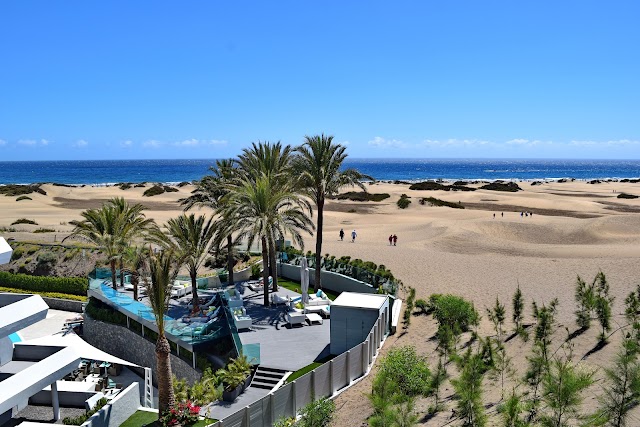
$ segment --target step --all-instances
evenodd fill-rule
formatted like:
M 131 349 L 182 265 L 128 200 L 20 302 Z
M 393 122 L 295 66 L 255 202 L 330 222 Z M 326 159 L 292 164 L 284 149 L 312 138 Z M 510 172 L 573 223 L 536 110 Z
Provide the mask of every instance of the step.
M 253 381 L 258 381 L 264 383 L 271 383 L 275 385 L 276 384 L 282 379 L 280 378 L 266 378 L 258 376 L 254 376 Z
M 274 388 L 275 384 L 263 384 L 254 380 L 253 382 L 252 380 L 251 387 L 254 388 L 258 388 L 262 389 L 271 390 Z
M 282 375 L 286 374 L 289 371 L 285 370 L 276 368 L 272 368 L 261 366 L 259 366 L 257 370 L 259 372 L 278 373 Z
M 278 380 L 282 378 L 285 375 L 282 373 L 271 373 L 265 372 L 258 370 L 255 375 L 256 377 L 269 378 L 273 378 Z

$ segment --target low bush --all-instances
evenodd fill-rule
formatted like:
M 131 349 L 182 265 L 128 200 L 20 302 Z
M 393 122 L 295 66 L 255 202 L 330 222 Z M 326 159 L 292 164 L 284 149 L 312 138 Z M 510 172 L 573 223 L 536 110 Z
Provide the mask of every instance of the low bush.
M 335 198 L 340 200 L 363 201 L 361 202 L 370 201 L 379 202 L 386 199 L 391 196 L 387 193 L 370 193 L 362 191 L 360 192 L 351 191 L 337 195 Z
M 118 325 L 126 326 L 127 324 L 126 316 L 107 305 L 96 299 L 91 297 L 85 309 L 85 311 L 89 316 L 95 320 L 101 321 Z
M 115 185 L 117 186 L 122 190 L 127 190 L 133 187 L 131 183 L 119 183 Z
M 428 197 L 426 198 L 421 198 L 419 201 L 420 204 L 423 205 L 427 203 L 431 206 L 443 206 L 458 209 L 464 209 L 463 205 L 459 203 L 450 202 L 439 199 L 432 197 Z
M 472 303 L 458 296 L 447 294 L 445 295 L 432 295 L 430 298 L 430 304 L 435 318 L 439 325 L 446 325 L 452 328 L 455 334 L 459 334 L 468 330 L 471 325 L 475 326 L 479 321 L 480 317 Z
M 93 415 L 105 406 L 109 401 L 105 398 L 100 398 L 96 403 L 92 409 L 88 411 L 83 414 L 76 417 L 66 417 L 62 420 L 64 425 L 81 425 L 89 419 Z
M 36 259 L 37 259 L 38 264 L 52 264 L 56 262 L 57 261 L 57 257 L 54 253 L 46 251 L 39 254 L 38 255 Z
M 34 229 L 33 233 L 47 233 L 56 232 L 56 230 L 55 229 L 45 228 L 39 228 L 35 230 Z
M 155 185 L 150 188 L 144 191 L 143 196 L 148 197 L 150 197 L 158 195 L 163 194 L 165 191 L 164 187 L 160 185 Z
M 75 295 L 61 293 L 51 292 L 40 292 L 30 291 L 28 292 L 24 290 L 20 289 L 10 288 L 4 287 L 0 287 L 0 292 L 13 293 L 22 294 L 26 293 L 38 295 L 45 297 L 63 299 L 77 301 L 81 301 L 83 302 L 87 300 L 87 297 Z
M 335 403 L 333 400 L 326 398 L 321 398 L 306 405 L 300 412 L 301 417 L 297 424 L 301 427 L 325 427 L 329 426 L 334 416 L 336 408 Z
M 179 190 L 177 188 L 164 185 L 163 188 L 165 192 L 178 192 Z
M 522 191 L 522 188 L 519 187 L 517 183 L 513 182 L 503 183 L 505 182 L 496 182 L 498 181 L 488 184 L 484 185 L 479 188 L 482 189 L 494 191 L 513 192 Z
M 24 249 L 21 247 L 17 247 L 13 249 L 12 258 L 11 256 L 11 261 L 14 261 L 20 259 L 24 253 Z
M 38 225 L 36 221 L 24 218 L 20 218 L 13 222 L 11 225 L 27 224 L 34 225 Z
M 630 194 L 626 193 L 622 193 L 618 194 L 617 198 L 622 199 L 635 199 L 639 197 L 640 197 L 640 196 Z
M 410 200 L 403 194 L 404 197 L 400 197 L 400 198 L 397 202 L 397 206 L 401 209 L 405 209 L 411 204 L 411 200 Z
M 4 194 L 6 196 L 19 196 L 33 193 L 35 192 L 44 195 L 48 194 L 44 190 L 40 188 L 42 184 L 22 185 L 8 185 L 0 186 L 0 194 Z
M 18 230 L 14 227 L 0 227 L 0 232 L 8 233 L 9 232 L 15 232 Z
M 27 196 L 23 195 L 24 196 L 19 196 L 16 200 L 16 201 L 31 200 L 33 199 Z
M 433 181 L 426 181 L 413 184 L 408 188 L 411 190 L 419 190 L 434 191 L 438 190 L 447 191 L 475 191 L 475 188 L 467 187 L 464 182 L 460 181 L 456 181 L 453 185 L 447 185 L 443 184 Z
M 43 292 L 56 292 L 66 294 L 85 296 L 88 288 L 88 281 L 86 278 L 72 277 L 35 276 L 23 274 L 15 274 L 7 272 L 0 272 L 0 285 L 12 288 L 21 289 L 26 291 Z M 26 264 L 31 261 L 24 260 Z

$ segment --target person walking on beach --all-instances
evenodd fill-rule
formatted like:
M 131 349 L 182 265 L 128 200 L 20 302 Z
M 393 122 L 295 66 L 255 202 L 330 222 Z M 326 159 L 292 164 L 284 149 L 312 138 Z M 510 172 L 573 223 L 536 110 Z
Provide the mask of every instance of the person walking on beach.
M 397 242 L 397 235 L 395 234 L 392 236 L 393 240 L 393 245 L 396 246 Z
M 493 214 L 493 218 L 494 220 L 496 216 L 494 212 Z
M 501 217 L 504 217 L 504 212 L 501 212 Z
M 389 244 L 391 247 L 393 240 L 393 235 L 390 235 L 388 239 L 389 240 Z
M 354 229 L 351 234 L 352 240 L 351 242 L 354 243 L 357 236 L 356 230 Z
M 339 234 L 341 242 L 342 241 L 343 241 L 345 233 L 343 229 L 341 227 Z

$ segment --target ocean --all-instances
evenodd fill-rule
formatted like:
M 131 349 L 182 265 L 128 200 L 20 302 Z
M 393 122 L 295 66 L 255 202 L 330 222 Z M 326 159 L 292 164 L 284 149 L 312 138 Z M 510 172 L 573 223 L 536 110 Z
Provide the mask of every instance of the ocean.
M 354 168 L 378 180 L 388 180 L 417 181 L 428 179 L 461 180 L 525 180 L 574 178 L 578 180 L 636 178 L 640 177 L 640 160 L 560 160 L 502 159 L 348 159 L 345 163 L 345 167 Z M 104 185 L 122 182 L 153 182 L 174 183 L 197 180 L 207 174 L 210 166 L 214 164 L 214 159 L 196 160 L 113 160 L 91 161 L 34 161 L 0 162 L 0 184 L 20 184 L 50 182 L 69 184 Z

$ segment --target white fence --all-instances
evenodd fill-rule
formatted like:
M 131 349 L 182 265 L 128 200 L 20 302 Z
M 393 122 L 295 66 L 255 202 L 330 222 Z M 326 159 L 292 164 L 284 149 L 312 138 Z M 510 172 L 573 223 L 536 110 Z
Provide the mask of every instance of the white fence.
M 283 417 L 294 417 L 305 406 L 314 400 L 324 397 L 331 397 L 368 372 L 371 366 L 373 359 L 385 338 L 388 331 L 387 317 L 382 313 L 369 333 L 367 340 L 292 382 L 282 387 L 250 405 L 214 424 L 210 427 L 266 427 L 271 426 L 279 419 Z

